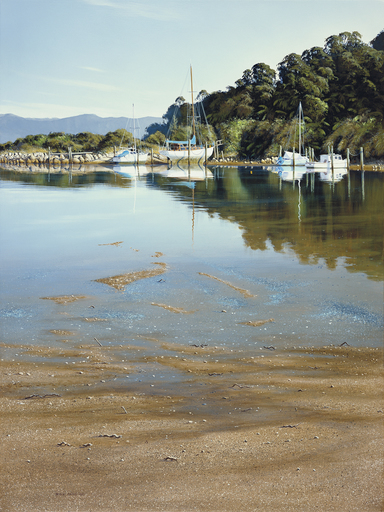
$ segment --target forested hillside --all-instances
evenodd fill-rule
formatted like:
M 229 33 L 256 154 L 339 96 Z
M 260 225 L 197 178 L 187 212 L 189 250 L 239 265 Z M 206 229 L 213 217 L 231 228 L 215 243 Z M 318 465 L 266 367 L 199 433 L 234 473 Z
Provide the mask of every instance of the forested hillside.
M 353 154 L 363 145 L 367 157 L 380 158 L 384 157 L 384 30 L 370 44 L 364 43 L 359 32 L 346 32 L 328 37 L 323 47 L 314 47 L 305 51 L 300 55 L 292 53 L 284 57 L 275 71 L 264 63 L 257 63 L 244 71 L 242 77 L 224 91 L 218 91 L 208 95 L 204 90 L 200 95 L 208 121 L 219 139 L 223 139 L 225 151 L 245 157 L 276 156 L 280 146 L 286 146 L 292 124 L 299 102 L 302 102 L 306 124 L 306 144 L 318 150 L 325 151 L 328 145 L 333 145 L 336 151 L 344 151 L 348 146 Z M 170 107 L 164 119 L 170 122 L 173 111 Z M 152 125 L 148 131 L 153 134 L 160 126 Z

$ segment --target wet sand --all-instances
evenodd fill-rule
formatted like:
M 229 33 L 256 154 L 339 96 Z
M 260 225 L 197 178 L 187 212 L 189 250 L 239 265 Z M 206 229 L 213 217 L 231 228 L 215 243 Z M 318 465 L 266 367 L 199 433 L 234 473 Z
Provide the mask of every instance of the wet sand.
M 141 371 L 147 373 L 142 382 L 124 381 L 126 374 L 134 375 L 138 368 L 120 360 L 112 349 L 95 344 L 75 349 L 19 346 L 17 350 L 25 356 L 21 361 L 0 360 L 0 407 L 1 421 L 0 510 L 20 512 L 63 511 L 245 511 L 383 511 L 383 354 L 381 348 L 358 349 L 346 345 L 321 348 L 282 350 L 266 346 L 257 358 L 243 352 L 215 347 L 161 343 L 166 355 L 140 358 Z M 181 377 L 177 385 L 167 385 L 152 376 L 154 366 L 177 371 Z M 59 362 L 60 357 L 70 357 L 73 350 L 75 361 L 71 364 Z M 125 346 L 138 360 L 139 347 Z M 44 362 L 33 358 L 44 354 Z

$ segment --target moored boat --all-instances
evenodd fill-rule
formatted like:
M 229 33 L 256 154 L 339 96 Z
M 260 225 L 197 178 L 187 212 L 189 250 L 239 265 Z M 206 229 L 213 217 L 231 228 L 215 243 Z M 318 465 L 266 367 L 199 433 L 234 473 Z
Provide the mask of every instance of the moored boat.
M 298 152 L 296 153 L 294 148 L 293 151 L 285 151 L 283 156 L 280 156 L 277 161 L 277 165 L 282 166 L 305 166 L 309 162 L 309 158 L 306 155 L 302 154 L 302 149 L 304 146 L 304 116 L 301 102 L 299 103 L 298 112 L 296 117 L 298 124 L 298 137 L 299 141 L 298 146 Z
M 121 148 L 122 140 L 120 146 L 121 151 L 111 159 L 113 163 L 122 164 L 135 164 L 146 163 L 148 158 L 148 154 L 141 151 L 137 149 L 136 143 L 135 132 L 136 132 L 134 110 L 134 105 L 132 106 L 133 112 L 133 134 L 134 146 L 126 148 Z
M 190 67 L 191 91 L 191 99 L 192 113 L 191 118 L 192 124 L 191 128 L 192 136 L 187 140 L 182 141 L 166 139 L 164 147 L 160 149 L 159 154 L 165 157 L 172 161 L 176 161 L 184 159 L 199 160 L 204 157 L 207 161 L 212 156 L 214 149 L 214 143 L 197 143 L 195 115 L 195 108 L 193 96 L 193 90 L 192 67 Z
M 136 164 L 145 163 L 148 158 L 148 154 L 137 150 L 138 149 L 134 147 L 130 147 L 121 151 L 121 152 L 113 157 L 112 160 L 113 163 L 122 164 Z
M 309 162 L 308 156 L 302 155 L 298 153 L 293 152 L 285 151 L 283 156 L 279 157 L 277 161 L 277 165 L 282 166 L 306 166 Z
M 189 157 L 192 159 L 200 159 L 206 157 L 207 159 L 211 157 L 214 150 L 214 146 L 212 145 L 205 147 L 205 145 L 200 145 L 196 144 L 196 136 L 194 135 L 190 140 L 184 141 L 175 141 L 167 139 L 164 148 L 160 149 L 160 154 L 172 160 L 176 160 L 185 159 Z
M 342 158 L 341 154 L 321 154 L 319 162 L 307 162 L 306 166 L 308 170 L 327 169 L 332 169 L 332 163 L 334 169 L 343 169 L 347 168 L 347 160 Z

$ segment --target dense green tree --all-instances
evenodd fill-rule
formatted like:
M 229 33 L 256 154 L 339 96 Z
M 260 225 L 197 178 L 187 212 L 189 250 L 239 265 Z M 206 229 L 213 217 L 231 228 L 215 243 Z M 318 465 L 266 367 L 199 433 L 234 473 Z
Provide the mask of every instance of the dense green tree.
M 314 49 L 313 52 L 307 52 L 303 57 L 296 54 L 290 54 L 278 65 L 279 79 L 277 83 L 274 104 L 276 111 L 276 115 L 285 118 L 292 118 L 296 113 L 299 102 L 302 102 L 303 107 L 307 121 L 314 123 L 318 123 L 323 119 L 327 112 L 328 106 L 325 100 L 329 87 L 327 76 L 325 70 L 320 66 L 318 66 L 319 73 L 316 72 L 316 64 L 312 65 L 312 57 L 316 53 Z
M 102 150 L 120 146 L 122 145 L 127 146 L 132 145 L 134 140 L 132 133 L 128 132 L 124 129 L 119 129 L 113 132 L 108 132 L 102 139 L 99 144 L 98 149 Z
M 254 126 L 254 121 L 250 120 L 242 119 L 235 119 L 225 123 L 221 124 L 220 130 L 220 134 L 223 140 L 225 140 L 225 149 L 226 153 L 230 154 L 235 155 L 243 153 L 243 145 L 242 140 L 245 134 L 253 130 Z M 244 153 L 243 156 L 247 156 Z
M 151 145 L 155 145 L 160 146 L 164 144 L 166 138 L 164 134 L 162 132 L 158 131 L 155 132 L 155 133 L 148 136 L 145 141 L 147 145 L 148 144 Z
M 275 91 L 276 76 L 276 72 L 265 63 L 257 63 L 252 68 L 252 95 L 254 115 L 256 119 L 264 120 L 268 118 L 270 119 L 273 117 L 272 108 L 273 99 Z
M 371 45 L 375 50 L 384 51 L 384 30 L 383 30 L 371 41 Z
M 382 93 L 383 66 L 382 53 L 375 50 L 363 42 L 358 32 L 344 32 L 336 36 L 332 36 L 327 39 L 325 45 L 325 52 L 330 55 L 334 63 L 337 80 L 332 83 L 330 90 L 328 123 L 333 126 L 344 118 L 352 117 L 366 113 L 371 110 L 382 110 Z
M 72 136 L 73 135 L 62 132 L 50 132 L 42 144 L 45 149 L 49 149 L 54 152 L 68 152 L 68 147 L 73 145 Z
M 97 151 L 100 145 L 104 138 L 102 135 L 90 133 L 91 132 L 83 132 L 79 133 L 73 137 L 73 141 L 77 144 L 76 145 L 81 147 L 82 151 Z

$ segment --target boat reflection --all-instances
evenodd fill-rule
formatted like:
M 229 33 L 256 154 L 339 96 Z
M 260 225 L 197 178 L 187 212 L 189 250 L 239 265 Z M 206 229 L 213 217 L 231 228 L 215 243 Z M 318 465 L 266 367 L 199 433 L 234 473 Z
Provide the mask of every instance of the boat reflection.
M 112 169 L 114 173 L 118 174 L 123 178 L 134 180 L 140 179 L 140 177 L 144 177 L 151 173 L 152 171 L 151 167 L 143 166 L 132 165 L 128 166 L 115 165 Z
M 277 166 L 275 171 L 279 176 L 282 180 L 291 182 L 296 181 L 300 181 L 307 172 L 306 168 L 304 167 L 295 167 L 287 166 L 283 167 L 281 166 Z
M 207 179 L 211 179 L 214 177 L 212 171 L 207 168 L 199 166 L 188 166 L 183 167 L 179 164 L 176 166 L 169 167 L 163 166 L 156 168 L 156 172 L 160 173 L 163 177 L 181 180 L 185 182 L 190 182 L 203 181 Z
M 322 171 L 319 173 L 319 177 L 321 181 L 333 183 L 331 182 L 338 182 L 342 180 L 345 175 L 347 175 L 348 171 L 345 167 L 345 169 L 335 169 L 332 173 L 332 170 L 329 166 L 326 171 Z
M 332 183 L 340 182 L 348 173 L 347 168 L 332 169 L 331 166 L 322 169 L 322 170 L 298 167 L 287 167 L 277 166 L 272 172 L 277 173 L 281 180 L 294 183 L 292 184 L 298 183 L 302 180 L 304 176 L 314 176 L 316 173 L 319 177 L 320 181 Z

